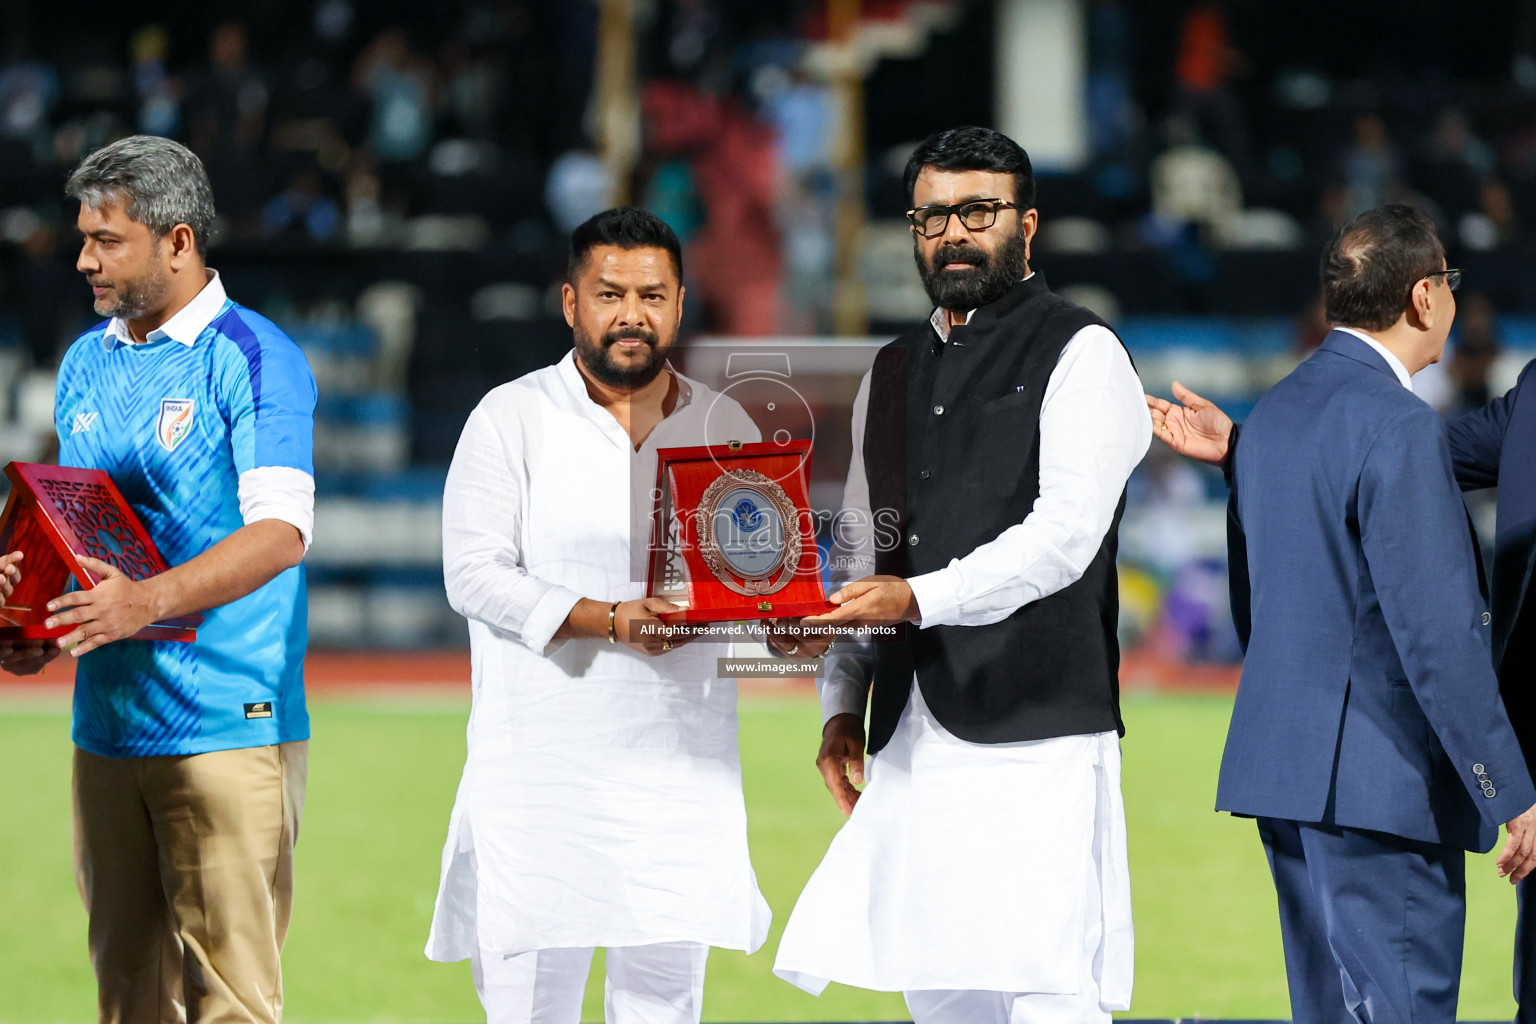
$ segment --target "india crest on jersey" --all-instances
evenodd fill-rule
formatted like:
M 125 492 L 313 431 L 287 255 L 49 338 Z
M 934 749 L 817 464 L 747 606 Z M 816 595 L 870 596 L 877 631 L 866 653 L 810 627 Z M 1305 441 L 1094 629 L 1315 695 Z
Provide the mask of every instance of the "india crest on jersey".
M 162 399 L 157 427 L 157 437 L 160 444 L 166 451 L 171 452 L 190 434 L 193 425 L 194 399 Z

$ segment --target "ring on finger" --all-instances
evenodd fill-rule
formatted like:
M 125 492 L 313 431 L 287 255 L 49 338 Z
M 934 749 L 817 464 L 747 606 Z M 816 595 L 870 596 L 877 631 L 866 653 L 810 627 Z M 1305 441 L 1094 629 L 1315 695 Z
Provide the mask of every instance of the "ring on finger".
M 670 651 L 673 647 L 673 645 L 669 638 L 663 638 L 662 643 L 662 651 Z

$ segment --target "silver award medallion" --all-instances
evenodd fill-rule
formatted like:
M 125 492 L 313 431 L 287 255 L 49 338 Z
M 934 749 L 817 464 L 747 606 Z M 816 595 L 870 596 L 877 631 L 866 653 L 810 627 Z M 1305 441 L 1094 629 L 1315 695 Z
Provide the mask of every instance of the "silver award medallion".
M 796 506 L 779 484 L 756 470 L 727 470 L 706 488 L 695 514 L 700 547 L 706 565 L 718 580 L 730 590 L 745 597 L 773 594 L 790 582 L 801 559 L 801 539 Z

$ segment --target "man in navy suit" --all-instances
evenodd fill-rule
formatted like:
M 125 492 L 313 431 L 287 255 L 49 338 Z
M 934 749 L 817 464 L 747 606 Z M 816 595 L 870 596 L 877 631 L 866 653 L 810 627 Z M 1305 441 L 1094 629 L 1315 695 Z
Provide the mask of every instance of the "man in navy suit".
M 1529 683 L 1536 666 L 1536 635 L 1525 604 L 1536 568 L 1536 383 L 1531 380 L 1535 360 L 1524 368 L 1514 389 L 1482 408 L 1464 414 L 1447 423 L 1446 432 L 1457 481 L 1463 491 L 1499 487 L 1491 593 L 1492 658 L 1506 710 L 1528 764 L 1536 764 L 1536 688 Z M 1148 395 L 1157 435 L 1178 452 L 1213 464 L 1226 465 L 1236 435 L 1233 422 L 1214 404 L 1174 382 L 1178 405 Z M 1518 919 L 1514 963 L 1514 992 L 1519 1004 L 1516 1024 L 1536 1024 L 1536 881 L 1523 881 L 1519 871 L 1510 876 L 1517 884 Z
M 1455 309 L 1444 252 L 1427 217 L 1395 205 L 1363 214 L 1342 228 L 1323 257 L 1322 276 L 1328 318 L 1336 326 L 1317 353 L 1260 400 L 1233 457 L 1232 569 L 1234 614 L 1247 651 L 1218 785 L 1217 809 L 1256 818 L 1277 888 L 1293 1015 L 1298 1022 L 1454 1020 L 1463 940 L 1465 850 L 1489 851 L 1502 821 L 1510 825 L 1498 871 L 1519 881 L 1536 865 L 1536 792 L 1498 693 L 1472 540 L 1439 417 L 1410 391 L 1410 375 L 1440 357 Z M 1150 402 L 1158 436 L 1171 434 L 1181 410 Z
M 1536 638 L 1532 634 L 1534 608 L 1525 610 L 1536 560 L 1536 383 L 1529 382 L 1536 360 L 1526 366 L 1513 389 L 1479 409 L 1461 415 L 1446 426 L 1457 479 L 1464 491 L 1498 486 L 1497 518 L 1492 577 L 1492 653 L 1504 703 L 1529 765 L 1536 764 L 1536 689 L 1530 682 L 1536 667 Z M 1514 987 L 1519 1006 L 1516 1024 L 1536 1024 L 1536 880 L 1517 884 L 1518 920 L 1515 943 Z

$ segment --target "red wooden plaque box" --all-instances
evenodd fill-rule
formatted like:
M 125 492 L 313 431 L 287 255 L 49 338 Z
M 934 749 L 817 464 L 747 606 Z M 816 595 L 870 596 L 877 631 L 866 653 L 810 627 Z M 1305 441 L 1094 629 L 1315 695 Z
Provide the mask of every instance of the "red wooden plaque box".
M 648 564 L 647 593 L 686 606 L 684 611 L 658 616 L 669 622 L 703 622 L 804 617 L 832 611 L 837 607 L 826 600 L 820 572 L 820 556 L 808 499 L 810 441 L 800 440 L 781 444 L 774 442 L 658 449 L 657 506 Z M 788 583 L 773 593 L 753 596 L 734 593 L 710 570 L 701 547 L 696 512 L 708 487 L 732 470 L 759 472 L 780 486 L 798 513 L 795 522 L 784 525 L 800 533 L 800 555 Z
M 47 602 L 67 590 L 71 577 L 87 590 L 99 584 L 100 578 L 79 564 L 79 556 L 90 556 L 114 565 L 130 578 L 138 581 L 167 570 L 167 564 L 106 472 L 97 470 L 13 462 L 4 467 L 13 487 L 0 518 L 0 553 L 22 550 L 21 580 L 5 605 L 0 605 L 0 641 L 57 638 L 74 629 L 69 624 L 46 630 Z M 137 639 L 194 642 L 202 616 L 185 616 L 153 623 L 134 635 Z

